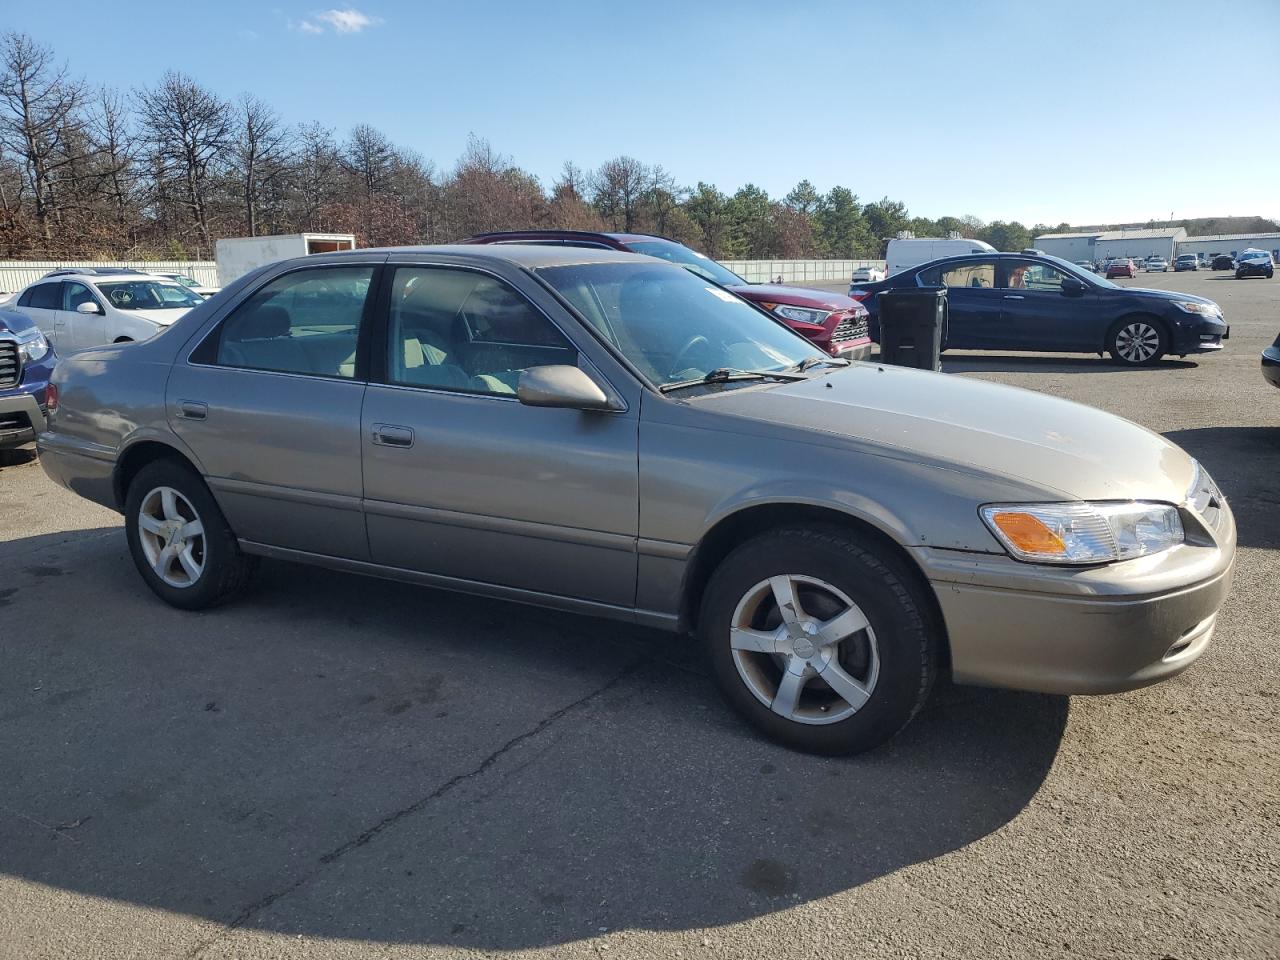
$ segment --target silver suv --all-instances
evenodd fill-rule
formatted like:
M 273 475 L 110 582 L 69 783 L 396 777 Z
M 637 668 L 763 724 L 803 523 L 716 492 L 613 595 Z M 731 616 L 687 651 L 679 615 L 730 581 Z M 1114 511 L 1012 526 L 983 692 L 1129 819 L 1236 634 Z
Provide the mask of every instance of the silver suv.
M 86 351 L 58 364 L 39 450 L 45 471 L 78 494 L 120 510 L 138 573 L 159 598 L 184 609 L 204 608 L 234 596 L 262 555 L 697 633 L 725 697 L 764 733 L 801 749 L 843 753 L 875 747 L 915 716 L 940 671 L 959 681 L 1068 694 L 1125 690 L 1177 674 L 1205 650 L 1229 584 L 1236 537 L 1230 508 L 1197 462 L 1159 436 L 1090 407 L 976 380 L 832 359 L 762 309 L 676 265 L 630 253 L 540 246 L 460 246 L 356 251 L 276 263 L 241 279 L 146 342 Z

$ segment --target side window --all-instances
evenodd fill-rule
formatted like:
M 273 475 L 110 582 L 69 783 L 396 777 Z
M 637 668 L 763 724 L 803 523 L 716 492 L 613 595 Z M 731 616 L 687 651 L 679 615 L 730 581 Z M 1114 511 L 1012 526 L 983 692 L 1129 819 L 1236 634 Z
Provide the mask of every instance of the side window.
M 932 286 L 941 285 L 950 288 L 964 287 L 983 288 L 992 288 L 995 284 L 995 261 L 968 262 L 946 269 L 939 267 L 924 271 L 919 276 L 922 284 Z
M 1008 276 L 1005 283 L 1005 288 L 1041 292 L 1060 293 L 1065 274 L 1049 265 L 1031 262 L 1013 262 L 1008 269 Z
M 278 278 L 256 292 L 222 323 L 215 360 L 217 365 L 349 379 L 354 377 L 359 326 L 375 268 L 371 266 L 306 268 Z
M 88 288 L 83 283 L 67 282 L 62 285 L 64 289 L 64 309 L 68 311 L 75 311 L 80 304 L 88 302 L 96 303 L 96 299 Z
M 577 363 L 577 350 L 542 313 L 507 284 L 477 272 L 447 268 L 399 267 L 393 276 L 389 309 L 388 340 L 388 379 L 392 383 L 493 395 L 514 396 L 521 371 L 534 366 Z
M 21 299 L 19 305 L 40 309 L 46 309 L 57 310 L 62 309 L 62 283 L 56 282 L 38 284 L 28 289 Z

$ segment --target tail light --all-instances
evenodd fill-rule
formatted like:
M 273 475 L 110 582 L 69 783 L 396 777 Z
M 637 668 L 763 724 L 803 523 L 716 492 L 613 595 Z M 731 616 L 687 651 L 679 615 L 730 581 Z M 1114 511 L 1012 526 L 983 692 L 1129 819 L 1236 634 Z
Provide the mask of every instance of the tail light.
M 870 291 L 859 289 L 850 289 L 848 296 L 856 301 L 860 303 L 872 296 Z
M 53 414 L 57 412 L 59 407 L 59 394 L 58 389 L 55 384 L 51 383 L 46 385 L 45 398 L 45 403 L 47 414 Z

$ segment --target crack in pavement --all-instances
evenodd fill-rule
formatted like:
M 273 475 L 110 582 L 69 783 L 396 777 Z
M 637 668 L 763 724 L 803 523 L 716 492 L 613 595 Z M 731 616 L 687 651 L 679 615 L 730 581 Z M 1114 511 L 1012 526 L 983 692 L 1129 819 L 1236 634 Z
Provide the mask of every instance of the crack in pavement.
M 209 948 L 232 932 L 243 927 L 257 915 L 284 897 L 298 890 L 316 877 L 327 867 L 353 850 L 365 845 L 394 824 L 420 811 L 458 786 L 483 774 L 509 752 L 523 743 L 535 737 L 564 716 L 612 689 L 655 660 L 655 656 L 649 655 L 636 660 L 595 690 L 549 714 L 531 728 L 513 737 L 485 757 L 471 770 L 456 775 L 419 800 L 388 815 L 363 832 L 320 857 L 318 867 L 308 872 L 286 887 L 268 894 L 248 905 L 217 934 L 195 945 L 186 955 L 189 960 L 199 957 Z

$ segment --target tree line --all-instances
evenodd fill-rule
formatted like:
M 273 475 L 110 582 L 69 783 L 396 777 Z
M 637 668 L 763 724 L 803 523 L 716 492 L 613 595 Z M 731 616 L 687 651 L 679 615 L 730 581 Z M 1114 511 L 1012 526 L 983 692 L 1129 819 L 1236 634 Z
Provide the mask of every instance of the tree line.
M 847 186 L 820 192 L 806 179 L 780 199 L 751 183 L 729 195 L 706 181 L 683 186 L 664 167 L 621 155 L 587 171 L 568 161 L 549 187 L 474 134 L 454 166 L 443 169 L 369 125 L 358 125 L 342 136 L 317 121 L 289 125 L 271 106 L 250 93 L 229 101 L 181 72 L 167 71 L 155 85 L 126 92 L 92 85 L 72 75 L 51 48 L 22 33 L 0 37 L 0 259 L 93 259 L 209 258 L 219 237 L 312 231 L 354 233 L 362 246 L 449 242 L 483 231 L 536 228 L 631 231 L 666 235 L 718 259 L 881 258 L 887 239 L 906 229 L 920 236 L 962 235 L 984 240 L 1003 250 L 1019 250 L 1046 227 L 965 217 L 911 218 L 904 203 L 886 198 L 865 203 Z

